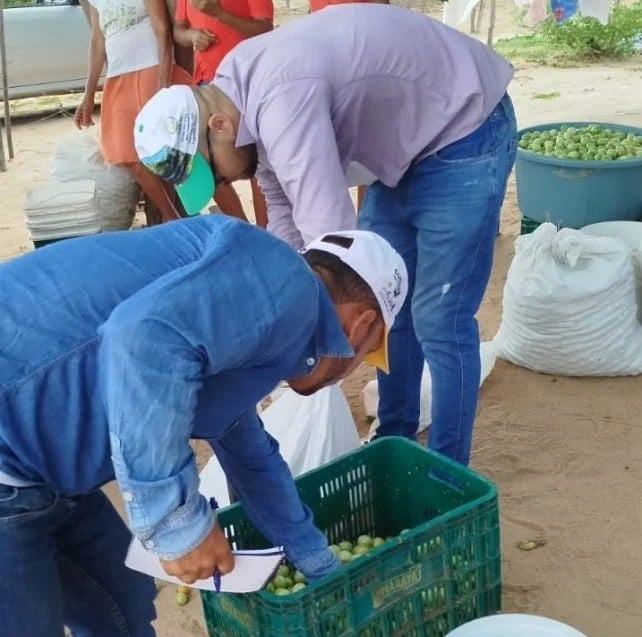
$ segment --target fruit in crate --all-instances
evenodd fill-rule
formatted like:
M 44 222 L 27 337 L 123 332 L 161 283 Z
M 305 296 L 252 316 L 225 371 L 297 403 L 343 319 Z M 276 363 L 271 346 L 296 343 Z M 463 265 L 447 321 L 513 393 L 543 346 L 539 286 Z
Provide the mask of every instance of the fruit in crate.
M 355 541 L 343 540 L 329 545 L 329 549 L 337 556 L 342 565 L 346 565 L 366 555 L 371 551 L 395 539 L 405 539 L 411 531 L 410 529 L 403 529 L 397 538 L 390 536 L 386 538 L 364 534 L 360 535 Z M 266 585 L 264 590 L 279 596 L 291 594 L 301 591 L 307 586 L 307 581 L 303 573 L 294 570 L 289 565 L 285 564 L 278 568 L 273 577 Z M 428 543 L 424 549 L 432 551 L 438 550 L 441 545 L 441 538 L 436 537 Z

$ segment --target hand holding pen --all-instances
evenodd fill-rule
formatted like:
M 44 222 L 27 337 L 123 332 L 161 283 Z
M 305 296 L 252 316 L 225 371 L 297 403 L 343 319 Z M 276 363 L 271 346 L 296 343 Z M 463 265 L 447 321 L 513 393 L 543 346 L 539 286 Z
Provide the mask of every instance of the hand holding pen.
M 190 552 L 183 556 L 174 560 L 160 560 L 164 570 L 170 575 L 178 578 L 186 584 L 192 584 L 198 580 L 214 577 L 216 589 L 220 591 L 220 577 L 232 571 L 234 567 L 234 555 L 221 527 L 217 523 L 202 543 Z M 216 500 L 211 499 L 210 503 L 213 509 L 217 508 Z

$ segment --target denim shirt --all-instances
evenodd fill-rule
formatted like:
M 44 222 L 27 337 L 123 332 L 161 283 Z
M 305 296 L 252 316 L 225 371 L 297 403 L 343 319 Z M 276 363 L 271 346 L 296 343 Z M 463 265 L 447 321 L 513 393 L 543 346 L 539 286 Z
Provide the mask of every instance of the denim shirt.
M 216 517 L 198 492 L 199 478 L 189 438 L 207 439 L 252 522 L 274 544 L 283 545 L 289 558 L 310 577 L 320 577 L 337 564 L 324 536 L 314 525 L 310 510 L 301 503 L 289 470 L 279 452 L 278 444 L 265 430 L 254 406 L 283 379 L 313 371 L 320 356 L 353 356 L 328 292 L 301 256 L 278 239 L 247 224 L 218 215 L 178 221 L 152 229 L 69 240 L 37 251 L 0 265 L 0 471 L 22 480 L 47 484 L 66 495 L 86 493 L 117 477 L 133 531 L 149 550 L 168 560 L 180 557 L 198 545 L 212 529 Z

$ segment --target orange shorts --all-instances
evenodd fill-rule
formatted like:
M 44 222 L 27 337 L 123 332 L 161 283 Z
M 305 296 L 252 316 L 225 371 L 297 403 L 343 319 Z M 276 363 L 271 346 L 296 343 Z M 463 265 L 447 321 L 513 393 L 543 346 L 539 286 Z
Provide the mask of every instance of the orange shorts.
M 114 164 L 139 162 L 134 143 L 134 131 L 135 119 L 146 102 L 158 91 L 158 65 L 106 79 L 103 88 L 101 107 L 101 123 L 100 142 L 102 154 L 106 162 Z M 192 77 L 183 69 L 175 65 L 172 72 L 171 84 L 193 84 Z

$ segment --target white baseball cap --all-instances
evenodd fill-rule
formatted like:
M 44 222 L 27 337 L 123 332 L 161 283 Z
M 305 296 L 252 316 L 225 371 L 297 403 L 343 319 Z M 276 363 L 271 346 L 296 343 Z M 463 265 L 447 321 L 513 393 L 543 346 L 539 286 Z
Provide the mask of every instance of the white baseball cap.
M 198 105 L 191 86 L 177 85 L 159 91 L 143 107 L 136 118 L 134 132 L 135 148 L 142 164 L 155 174 L 175 185 L 177 193 L 188 215 L 197 215 L 205 208 L 213 196 L 215 188 L 215 180 L 213 170 L 208 161 L 199 150 L 199 138 L 200 126 Z
M 383 340 L 379 348 L 365 357 L 365 361 L 389 374 L 388 336 L 395 320 L 406 298 L 408 290 L 408 276 L 405 264 L 401 256 L 384 238 L 374 232 L 359 230 L 327 233 L 308 244 L 300 251 L 318 250 L 335 255 L 361 277 L 372 290 L 380 308 L 385 325 L 385 332 Z

